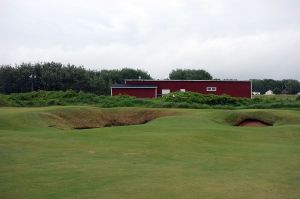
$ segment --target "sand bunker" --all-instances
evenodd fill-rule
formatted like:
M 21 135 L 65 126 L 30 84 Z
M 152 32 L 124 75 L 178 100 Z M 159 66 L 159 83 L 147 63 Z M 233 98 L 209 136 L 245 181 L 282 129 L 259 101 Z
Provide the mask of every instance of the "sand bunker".
M 144 124 L 157 118 L 171 115 L 174 114 L 168 111 L 136 109 L 104 110 L 91 109 L 87 109 L 83 108 L 84 109 L 76 109 L 55 111 L 45 114 L 50 122 L 50 125 L 54 125 L 57 127 L 64 128 L 83 129 L 100 128 L 107 127 L 120 126 L 133 125 Z
M 225 120 L 227 121 L 227 123 L 233 126 L 248 127 L 262 127 L 273 126 L 277 121 L 281 119 L 281 118 L 271 112 L 263 111 L 232 111 L 227 117 Z
M 255 119 L 247 119 L 245 120 L 244 120 L 237 125 L 237 126 L 246 127 L 261 127 L 272 126 L 272 124 L 266 123 L 266 122 Z

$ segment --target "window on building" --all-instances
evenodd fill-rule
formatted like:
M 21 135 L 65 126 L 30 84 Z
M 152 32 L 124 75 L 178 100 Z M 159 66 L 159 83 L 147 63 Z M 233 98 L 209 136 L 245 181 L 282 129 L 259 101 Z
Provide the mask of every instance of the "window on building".
M 170 93 L 170 89 L 162 89 L 162 95 L 165 95 Z
M 215 87 L 206 87 L 206 91 L 213 92 L 217 90 L 217 88 Z
M 186 89 L 180 89 L 181 92 L 186 92 Z

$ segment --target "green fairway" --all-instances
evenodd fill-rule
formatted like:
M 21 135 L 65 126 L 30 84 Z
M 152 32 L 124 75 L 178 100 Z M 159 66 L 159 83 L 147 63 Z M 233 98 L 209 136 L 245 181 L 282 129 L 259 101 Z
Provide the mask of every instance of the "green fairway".
M 0 198 L 31 199 L 60 198 L 105 198 L 109 199 L 120 198 L 149 198 L 153 199 L 180 198 L 204 198 L 225 199 L 240 198 L 259 199 L 280 198 L 296 199 L 300 198 L 300 111 L 292 110 L 211 110 L 176 109 L 168 110 L 173 114 L 168 114 L 142 125 L 120 126 L 79 130 L 72 129 L 73 123 L 56 119 L 51 119 L 47 115 L 66 113 L 74 112 L 80 118 L 85 119 L 79 113 L 90 111 L 92 116 L 95 111 L 114 112 L 121 109 L 103 109 L 89 107 L 47 107 L 43 108 L 0 108 L 0 152 L 1 156 L 0 171 Z M 264 117 L 273 121 L 275 125 L 267 127 L 245 127 L 231 126 L 236 118 L 244 114 L 253 117 Z M 142 110 L 138 108 L 121 108 L 122 112 Z M 163 111 L 168 109 L 159 109 Z

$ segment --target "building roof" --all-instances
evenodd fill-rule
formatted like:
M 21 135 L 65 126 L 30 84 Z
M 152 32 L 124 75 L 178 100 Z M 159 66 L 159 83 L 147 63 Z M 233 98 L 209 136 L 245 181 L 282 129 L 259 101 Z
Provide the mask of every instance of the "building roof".
M 146 82 L 148 81 L 165 82 L 181 82 L 179 81 L 184 82 L 251 82 L 251 80 L 237 80 L 233 79 L 217 80 L 159 80 L 143 79 L 127 79 L 126 78 L 125 83 L 128 81 L 139 81 L 144 82 L 142 81 Z
M 112 88 L 157 88 L 157 86 L 153 85 L 135 85 L 121 84 L 115 84 L 110 87 Z

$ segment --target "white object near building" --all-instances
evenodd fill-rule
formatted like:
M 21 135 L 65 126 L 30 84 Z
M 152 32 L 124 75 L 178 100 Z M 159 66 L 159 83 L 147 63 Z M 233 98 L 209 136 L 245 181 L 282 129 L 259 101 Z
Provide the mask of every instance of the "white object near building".
M 265 94 L 266 95 L 274 95 L 272 90 L 268 90 Z

